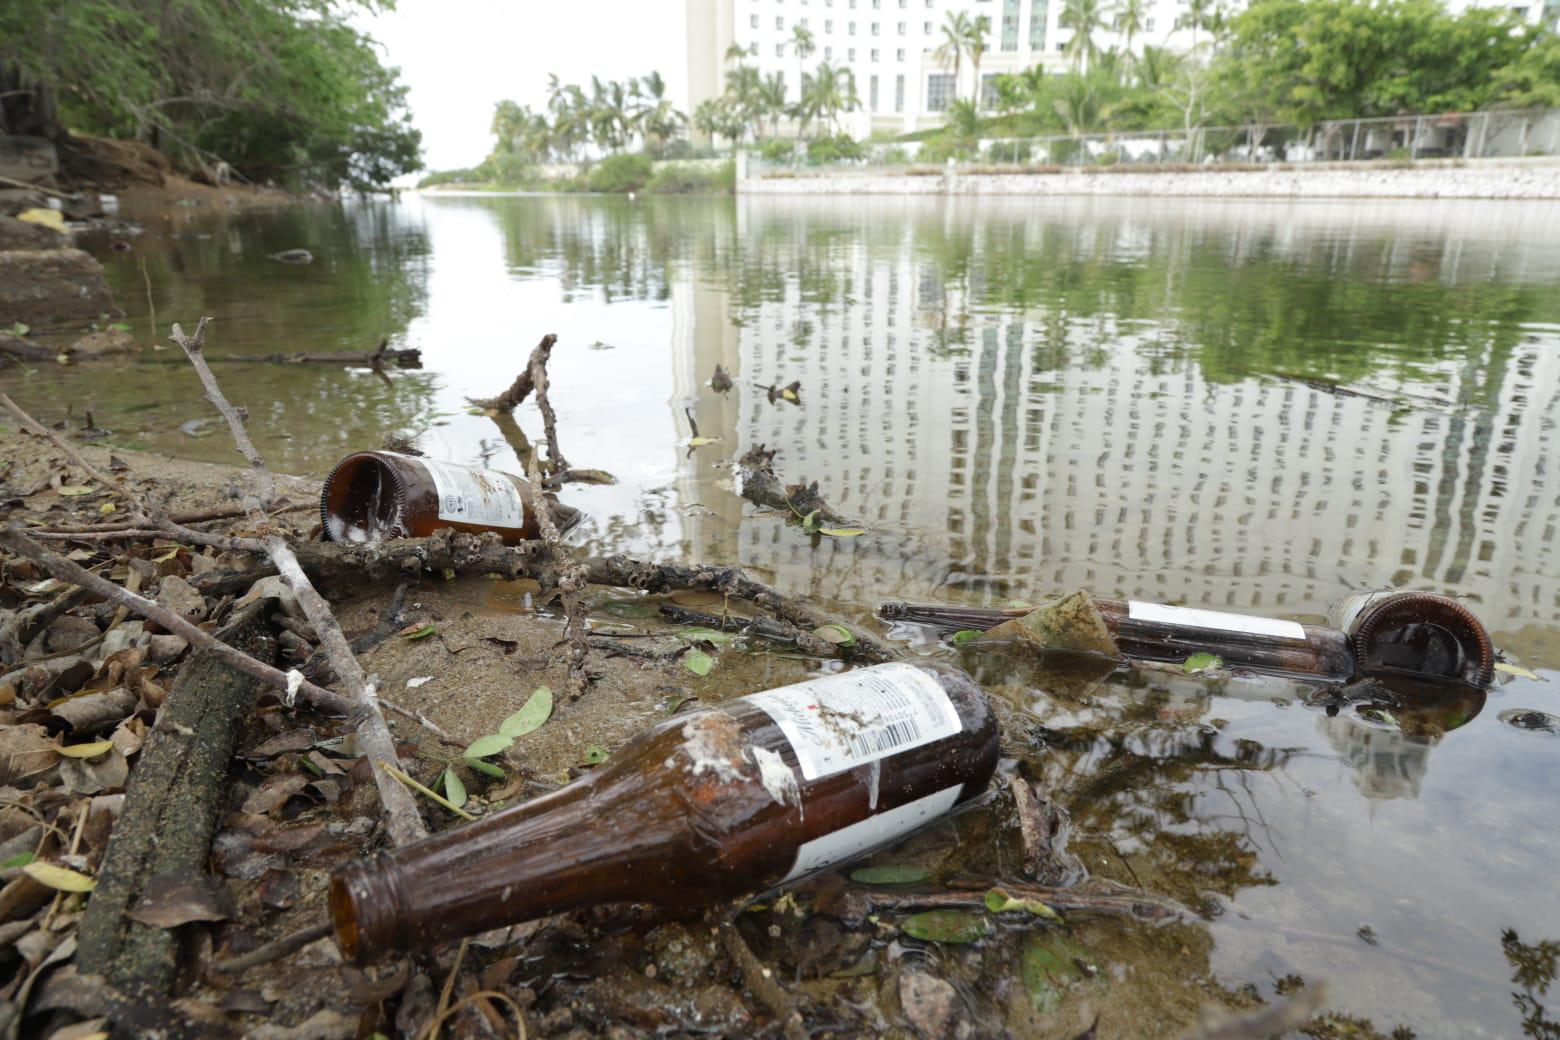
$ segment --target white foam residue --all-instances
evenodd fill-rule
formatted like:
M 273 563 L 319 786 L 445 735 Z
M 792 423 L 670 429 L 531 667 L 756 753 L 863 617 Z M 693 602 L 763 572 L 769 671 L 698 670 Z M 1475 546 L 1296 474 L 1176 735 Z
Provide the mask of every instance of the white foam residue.
M 753 747 L 752 753 L 759 770 L 760 780 L 767 792 L 780 804 L 792 804 L 802 809 L 800 789 L 794 772 L 776 752 L 760 747 Z

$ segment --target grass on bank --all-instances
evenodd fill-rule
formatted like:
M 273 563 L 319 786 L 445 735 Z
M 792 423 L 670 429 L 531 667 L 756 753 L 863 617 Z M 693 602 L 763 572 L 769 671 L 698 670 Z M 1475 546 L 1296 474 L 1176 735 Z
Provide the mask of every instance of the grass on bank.
M 703 163 L 669 161 L 655 163 L 647 156 L 637 153 L 619 153 L 594 163 L 584 164 L 573 175 L 551 176 L 534 166 L 495 162 L 493 157 L 474 168 L 437 172 L 424 177 L 417 186 L 422 189 L 445 187 L 481 191 L 521 191 L 676 194 L 730 194 L 735 188 L 735 164 L 730 160 L 713 167 Z

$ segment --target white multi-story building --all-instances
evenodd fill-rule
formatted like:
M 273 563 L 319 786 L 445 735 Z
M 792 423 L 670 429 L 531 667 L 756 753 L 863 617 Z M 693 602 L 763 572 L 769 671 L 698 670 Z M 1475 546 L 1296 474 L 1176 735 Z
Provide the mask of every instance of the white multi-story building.
M 853 72 L 862 109 L 850 116 L 846 129 L 855 136 L 910 132 L 940 123 L 953 99 L 980 96 L 983 107 L 991 107 L 995 76 L 1038 65 L 1053 73 L 1071 67 L 1065 49 L 1074 32 L 1060 24 L 1064 0 L 686 0 L 689 77 L 688 111 L 721 92 L 730 49 L 738 46 L 763 74 L 783 73 L 789 94 L 795 98 L 802 73 L 824 62 L 845 66 Z M 1150 44 L 1185 53 L 1209 37 L 1185 25 L 1186 0 L 1150 0 L 1142 28 L 1129 42 L 1133 53 Z M 965 58 L 957 70 L 935 57 L 950 13 L 988 18 L 990 31 L 978 70 Z M 1560 0 L 1450 0 L 1454 10 L 1475 6 L 1507 6 L 1527 23 L 1555 25 L 1560 16 Z M 1094 35 L 1098 48 L 1124 50 L 1130 45 L 1124 34 L 1107 28 Z M 797 26 L 809 30 L 816 50 L 803 58 L 792 43 Z M 1104 6 L 1106 22 L 1114 19 L 1114 5 Z M 1231 0 L 1226 9 L 1243 6 L 1243 0 Z

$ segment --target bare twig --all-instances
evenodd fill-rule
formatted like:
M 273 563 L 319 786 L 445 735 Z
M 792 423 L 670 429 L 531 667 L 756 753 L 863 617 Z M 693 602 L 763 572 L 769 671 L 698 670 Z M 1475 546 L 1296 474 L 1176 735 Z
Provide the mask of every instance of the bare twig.
M 849 522 L 847 517 L 835 510 L 821 495 L 818 483 L 783 485 L 773 466 L 775 451 L 767 450 L 764 445 L 757 445 L 742 456 L 737 465 L 741 496 L 759 505 L 791 513 L 799 519 L 815 513 L 818 521 L 828 524 L 840 524 Z
M 547 553 L 558 568 L 557 584 L 566 613 L 566 636 L 571 646 L 569 674 L 574 696 L 582 695 L 588 683 L 585 666 L 588 649 L 584 608 L 579 596 L 586 583 L 584 569 L 573 558 L 554 524 L 542 488 L 540 471 L 534 454 L 529 461 L 528 495 Z
M 321 642 L 353 708 L 349 716 L 365 753 L 372 761 L 398 763 L 393 741 L 378 706 L 373 683 L 365 676 L 331 610 L 309 580 L 285 539 L 272 531 L 265 513 L 275 500 L 275 480 L 248 435 L 242 414 L 227 401 L 202 355 L 209 318 L 201 318 L 192 337 L 184 334 L 178 323 L 173 326 L 171 339 L 183 350 L 195 368 L 205 390 L 206 397 L 226 420 L 237 446 L 255 475 L 255 494 L 244 496 L 244 504 L 262 533 L 262 545 L 285 583 L 290 587 Z M 427 835 L 411 793 L 381 770 L 373 772 L 386 817 L 387 828 L 394 843 L 402 846 Z
M 533 369 L 539 361 L 544 366 L 556 341 L 555 334 L 546 334 L 532 352 L 525 367 L 517 377 L 509 389 L 497 397 L 484 399 L 469 399 L 471 404 L 484 409 L 491 409 L 506 413 L 511 411 L 527 398 L 534 388 Z
M 780 1023 L 786 1040 L 807 1040 L 809 1034 L 801 1014 L 790 996 L 774 977 L 774 972 L 760 961 L 732 922 L 727 920 L 716 925 L 715 929 L 728 955 L 738 966 L 741 971 L 746 985 L 766 1008 Z
M 537 357 L 534 353 L 529 365 L 537 404 L 543 419 L 544 433 L 549 455 L 549 466 L 552 471 L 565 471 L 570 467 L 559 449 L 556 432 L 556 419 L 548 393 L 548 378 L 546 370 L 546 357 Z
M 261 946 L 246 954 L 224 960 L 217 960 L 212 965 L 212 970 L 224 974 L 233 974 L 286 957 L 312 942 L 331 934 L 331 923 L 323 922 L 289 934 L 279 939 Z

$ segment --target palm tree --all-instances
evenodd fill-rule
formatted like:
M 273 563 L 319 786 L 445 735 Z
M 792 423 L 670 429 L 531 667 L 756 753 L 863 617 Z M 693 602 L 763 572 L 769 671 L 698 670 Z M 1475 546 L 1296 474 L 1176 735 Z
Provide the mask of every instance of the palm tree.
M 786 111 L 787 89 L 783 74 L 777 71 L 758 80 L 757 88 L 753 98 L 754 110 L 761 124 L 766 123 L 773 130 Z
M 651 150 L 658 154 L 687 121 L 687 117 L 675 107 L 666 95 L 666 85 L 659 72 L 654 71 L 638 80 L 640 105 L 634 115 L 635 121 Z M 650 142 L 652 138 L 655 142 L 652 148 Z
M 1174 81 L 1180 69 L 1181 61 L 1180 56 L 1163 47 L 1146 45 L 1135 63 L 1138 82 L 1142 87 L 1152 90 L 1161 90 Z
M 1222 22 L 1222 12 L 1219 11 L 1215 0 L 1186 0 L 1186 12 L 1177 19 L 1176 28 L 1189 28 L 1192 33 L 1191 53 L 1195 53 L 1199 45 L 1197 31 L 1211 26 L 1217 17 Z
M 934 59 L 943 67 L 952 66 L 954 82 L 953 95 L 957 96 L 959 75 L 961 64 L 973 26 L 968 14 L 964 12 L 949 12 L 942 27 L 943 41 L 934 52 Z
M 849 67 L 823 62 L 815 70 L 813 75 L 804 77 L 801 94 L 802 99 L 798 106 L 798 115 L 803 127 L 810 121 L 816 121 L 836 135 L 840 132 L 838 122 L 840 113 L 858 109 L 860 105 L 853 74 Z
M 816 51 L 815 39 L 810 30 L 798 23 L 793 28 L 791 39 L 784 46 L 790 46 L 797 57 L 798 63 L 799 84 L 802 80 L 804 75 L 804 61 Z M 799 101 L 801 96 L 799 92 Z
M 970 26 L 965 42 L 965 50 L 971 63 L 973 79 L 972 99 L 977 108 L 981 105 L 982 88 L 979 70 L 981 58 L 987 49 L 987 38 L 991 29 L 991 22 L 989 16 L 981 15 L 974 19 Z
M 495 151 L 506 153 L 514 152 L 518 140 L 528 116 L 528 111 L 512 100 L 501 100 L 495 104 L 495 109 L 490 125 L 490 133 L 495 137 Z
M 1133 38 L 1144 31 L 1149 9 L 1149 0 L 1122 0 L 1115 6 L 1113 28 L 1124 36 L 1124 51 L 1131 57 Z
M 1063 27 L 1073 29 L 1073 34 L 1065 46 L 1065 52 L 1072 60 L 1078 72 L 1085 72 L 1089 62 L 1100 52 L 1093 36 L 1104 28 L 1104 19 L 1099 0 L 1066 0 L 1058 23 Z
M 1071 134 L 1078 135 L 1093 129 L 1100 113 L 1099 99 L 1090 78 L 1078 73 L 1073 73 L 1061 78 L 1061 86 L 1053 103 L 1056 111 Z

